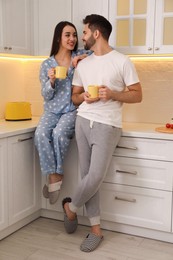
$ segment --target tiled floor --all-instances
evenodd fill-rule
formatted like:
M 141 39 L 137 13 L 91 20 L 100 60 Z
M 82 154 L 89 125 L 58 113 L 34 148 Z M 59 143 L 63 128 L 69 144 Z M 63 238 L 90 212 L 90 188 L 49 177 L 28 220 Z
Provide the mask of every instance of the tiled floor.
M 100 260 L 173 260 L 173 244 L 148 239 L 109 231 L 103 230 L 104 239 L 98 249 L 91 253 L 85 253 L 80 251 L 79 246 L 82 240 L 89 231 L 89 227 L 79 225 L 78 229 L 75 233 L 70 235 L 65 233 L 64 229 L 63 222 L 44 218 L 39 218 L 8 237 L 0 241 L 0 260 L 77 260 L 83 260 L 87 259 Z

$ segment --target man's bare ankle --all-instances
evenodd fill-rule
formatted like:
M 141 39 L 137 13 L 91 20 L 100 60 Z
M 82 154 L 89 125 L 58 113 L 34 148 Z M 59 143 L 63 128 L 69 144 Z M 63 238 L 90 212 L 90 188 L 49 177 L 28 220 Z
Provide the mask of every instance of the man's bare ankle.
M 74 220 L 76 217 L 76 213 L 72 212 L 69 207 L 69 203 L 67 203 L 69 202 L 65 203 L 64 208 L 67 216 L 69 220 Z
M 102 236 L 102 232 L 100 226 L 101 225 L 95 225 L 91 227 L 91 232 L 98 236 Z

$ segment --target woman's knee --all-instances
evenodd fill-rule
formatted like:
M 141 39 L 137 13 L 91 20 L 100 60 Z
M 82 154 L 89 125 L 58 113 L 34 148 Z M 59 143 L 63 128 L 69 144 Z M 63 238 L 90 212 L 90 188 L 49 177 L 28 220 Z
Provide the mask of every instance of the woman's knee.
M 68 139 L 72 139 L 72 138 L 74 134 L 74 129 L 66 128 L 56 127 L 57 128 L 53 129 L 52 136 L 54 140 L 60 141 L 60 142 Z
M 48 138 L 48 139 L 52 139 L 51 138 L 49 131 L 45 128 L 37 127 L 36 131 L 35 132 L 35 137 L 34 135 L 35 143 L 36 145 L 44 140 Z

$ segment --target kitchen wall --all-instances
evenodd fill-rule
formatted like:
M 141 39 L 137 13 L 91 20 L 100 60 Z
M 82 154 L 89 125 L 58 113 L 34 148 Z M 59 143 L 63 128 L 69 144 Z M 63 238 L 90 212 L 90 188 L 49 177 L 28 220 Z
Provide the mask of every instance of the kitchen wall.
M 5 106 L 6 102 L 26 101 L 31 102 L 32 116 L 40 116 L 43 111 L 43 100 L 40 92 L 39 71 L 40 65 L 43 59 L 31 59 L 19 58 L 21 59 L 13 58 L 8 58 L 0 57 L 0 118 L 4 118 Z
M 23 87 L 24 85 L 24 70 L 22 65 L 21 67 L 21 62 L 16 60 L 8 60 L 0 59 L 0 118 L 4 118 L 4 108 L 6 101 L 17 100 L 25 100 L 25 91 Z
M 136 67 L 143 89 L 143 101 L 139 104 L 124 104 L 123 111 L 123 121 L 130 122 L 135 122 L 156 123 L 163 124 L 168 121 L 173 117 L 173 58 L 169 60 L 160 59 L 156 60 L 148 59 L 140 59 L 132 59 Z M 33 116 L 40 116 L 43 111 L 43 100 L 40 93 L 39 70 L 42 60 L 38 59 L 39 60 L 29 59 L 30 60 L 22 59 L 18 60 L 14 59 L 10 59 L 0 58 L 0 118 L 4 118 L 5 103 L 9 101 L 28 101 L 31 103 L 32 113 Z
M 165 60 L 161 58 L 157 60 L 147 59 L 144 58 L 140 60 L 133 60 L 138 73 L 139 77 L 143 90 L 143 99 L 142 103 L 138 104 L 124 104 L 123 115 L 123 120 L 126 121 L 135 122 L 158 123 L 163 123 L 163 124 L 173 118 L 173 58 L 169 60 L 169 59 Z

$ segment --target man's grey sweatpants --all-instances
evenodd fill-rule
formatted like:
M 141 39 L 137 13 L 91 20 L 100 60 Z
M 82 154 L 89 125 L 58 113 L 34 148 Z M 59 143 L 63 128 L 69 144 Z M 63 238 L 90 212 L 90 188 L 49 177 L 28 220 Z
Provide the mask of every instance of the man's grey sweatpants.
M 112 155 L 117 145 L 121 135 L 121 128 L 118 128 L 93 121 L 77 116 L 76 122 L 76 126 L 75 130 L 78 149 L 80 169 L 81 176 L 81 180 L 77 188 L 73 197 L 72 198 L 72 202 L 68 205 L 73 212 L 77 212 L 77 209 L 84 205 L 85 205 L 87 214 L 91 224 L 91 226 L 95 225 L 100 224 L 100 212 L 99 189 L 104 179 L 112 157 Z

